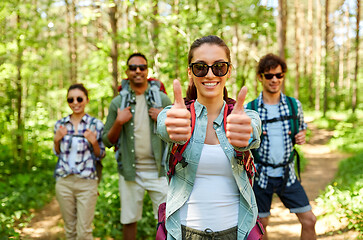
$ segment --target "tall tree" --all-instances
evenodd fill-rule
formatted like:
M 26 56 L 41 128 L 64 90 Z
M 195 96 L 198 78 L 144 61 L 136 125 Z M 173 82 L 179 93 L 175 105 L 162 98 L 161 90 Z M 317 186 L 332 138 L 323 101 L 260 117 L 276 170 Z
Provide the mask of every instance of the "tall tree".
M 112 31 L 111 34 L 112 41 L 111 46 L 110 55 L 112 62 L 112 79 L 113 79 L 112 83 L 113 95 L 117 97 L 118 91 L 117 92 L 118 84 L 118 60 L 119 56 L 118 49 L 118 40 L 117 36 L 118 30 L 118 25 L 117 8 L 117 4 L 116 0 L 114 0 L 112 4 L 109 9 L 109 16 L 111 28 Z
M 351 103 L 351 69 L 352 65 L 351 60 L 351 42 L 349 38 L 349 34 L 348 34 L 347 35 L 346 48 L 346 65 L 345 70 L 346 68 L 345 84 L 347 91 L 346 89 L 346 93 L 347 99 L 344 100 L 350 103 Z M 352 30 L 351 29 L 349 8 L 349 4 L 346 4 L 345 19 L 346 17 L 345 26 L 347 32 L 348 33 Z
M 308 24 L 307 41 L 307 49 L 305 57 L 307 60 L 305 61 L 306 65 L 306 75 L 308 79 L 309 85 L 309 103 L 312 104 L 314 103 L 314 96 L 313 85 L 314 87 L 313 78 L 313 70 L 312 68 L 314 60 L 315 59 L 313 55 L 313 45 L 314 47 L 313 40 L 313 0 L 308 0 L 308 16 L 307 20 Z
M 78 60 L 77 45 L 77 33 L 76 12 L 76 5 L 74 0 L 65 0 L 66 5 L 66 9 L 67 29 L 68 44 L 69 56 L 69 72 L 70 76 L 69 77 L 71 82 L 73 83 L 77 82 L 77 64 Z
M 154 66 L 153 64 L 154 70 L 155 75 L 156 73 L 157 78 L 159 78 L 160 67 L 159 58 L 159 53 L 158 49 L 159 43 L 159 19 L 158 21 L 159 16 L 158 5 L 159 1 L 157 0 L 151 0 L 152 8 L 152 17 L 151 40 L 152 46 L 153 46 L 151 54 L 154 60 Z
M 360 0 L 357 0 L 357 7 L 356 12 L 357 10 L 356 21 L 356 29 L 355 48 L 355 56 L 356 54 L 355 62 L 354 81 L 353 87 L 352 102 L 352 107 L 353 113 L 355 112 L 358 100 L 358 93 L 357 95 L 358 89 L 358 74 L 359 54 L 359 42 L 360 44 L 359 37 L 359 33 L 360 13 Z
M 294 97 L 298 99 L 299 97 L 299 90 L 300 70 L 300 46 L 301 30 L 299 22 L 300 16 L 300 2 L 299 0 L 295 0 L 294 2 L 295 10 L 295 58 L 294 56 L 295 62 L 295 80 Z
M 329 51 L 330 29 L 329 10 L 329 0 L 325 0 L 325 76 L 324 93 L 323 110 L 323 114 L 324 118 L 328 109 L 328 90 L 330 81 L 329 66 Z
M 318 111 L 320 110 L 320 95 L 321 75 L 321 66 L 322 46 L 322 11 L 321 4 L 320 0 L 315 0 L 316 6 L 316 17 L 317 21 L 316 46 L 316 59 L 315 66 L 316 72 L 315 77 L 316 81 L 315 96 L 315 110 Z
M 23 91 L 22 82 L 22 77 L 23 55 L 22 36 L 20 9 L 17 8 L 16 20 L 18 33 L 16 40 L 17 49 L 16 66 L 17 71 L 16 82 L 16 94 L 17 98 L 16 99 L 17 121 L 16 141 L 15 145 L 16 147 L 16 153 L 14 159 L 19 162 L 23 157 L 23 136 L 24 132 L 23 115 L 23 96 L 22 89 Z
M 279 56 L 284 59 L 285 59 L 285 54 L 286 36 L 287 16 L 287 5 L 286 0 L 278 0 L 278 9 L 277 28 L 278 38 L 277 38 L 279 49 Z M 284 92 L 285 86 L 285 80 L 282 87 Z

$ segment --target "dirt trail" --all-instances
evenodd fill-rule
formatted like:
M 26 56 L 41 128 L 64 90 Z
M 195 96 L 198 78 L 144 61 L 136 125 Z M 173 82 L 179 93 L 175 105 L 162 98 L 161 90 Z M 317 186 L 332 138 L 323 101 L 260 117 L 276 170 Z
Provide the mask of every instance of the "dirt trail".
M 332 151 L 326 144 L 332 136 L 333 132 L 325 130 L 319 129 L 314 125 L 309 123 L 308 126 L 312 131 L 312 135 L 308 143 L 302 146 L 303 155 L 309 160 L 305 170 L 301 175 L 302 180 L 302 184 L 307 194 L 313 209 L 314 214 L 318 217 L 323 214 L 322 210 L 317 207 L 314 200 L 318 197 L 320 192 L 324 190 L 327 185 L 332 181 L 337 170 L 339 161 L 349 156 L 336 151 Z M 295 214 L 291 214 L 288 209 L 285 208 L 278 197 L 276 196 L 273 201 L 271 212 L 270 223 L 267 230 L 268 230 L 269 240 L 278 240 L 282 239 L 287 240 L 296 240 L 300 239 L 301 226 Z M 340 222 L 336 219 L 324 219 L 322 220 L 318 220 L 316 226 L 317 238 L 329 240 L 356 239 L 358 233 L 351 231 L 348 232 L 343 229 L 345 229 L 346 224 Z
M 322 210 L 317 208 L 314 201 L 319 194 L 332 180 L 337 170 L 338 162 L 349 156 L 335 151 L 331 151 L 326 144 L 333 134 L 331 131 L 317 129 L 315 126 L 309 123 L 309 128 L 313 131 L 309 143 L 302 146 L 303 153 L 309 162 L 302 176 L 302 183 L 313 207 L 313 211 L 317 217 L 322 214 Z M 28 227 L 22 229 L 21 235 L 24 240 L 32 239 L 51 240 L 64 239 L 63 224 L 59 210 L 58 202 L 54 199 L 41 210 L 37 212 Z M 270 240 L 295 240 L 299 239 L 301 227 L 295 214 L 290 214 L 288 210 L 283 206 L 278 197 L 274 198 L 268 230 Z M 316 228 L 318 239 L 331 240 L 356 239 L 358 233 L 350 231 L 344 231 L 346 225 L 334 219 L 318 220 Z

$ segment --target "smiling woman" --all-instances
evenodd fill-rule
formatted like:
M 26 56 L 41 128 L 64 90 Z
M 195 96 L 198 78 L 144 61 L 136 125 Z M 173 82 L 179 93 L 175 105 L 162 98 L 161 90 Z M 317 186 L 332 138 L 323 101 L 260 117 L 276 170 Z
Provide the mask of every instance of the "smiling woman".
M 58 160 L 55 171 L 56 183 L 56 195 L 64 221 L 64 225 L 67 239 L 92 239 L 92 224 L 98 193 L 97 189 L 100 176 L 96 166 L 105 155 L 105 148 L 102 141 L 103 123 L 99 120 L 88 115 L 85 111 L 85 107 L 89 103 L 88 92 L 82 84 L 74 84 L 69 87 L 67 95 L 67 102 L 72 111 L 72 114 L 56 122 L 54 130 L 54 150 Z
M 171 178 L 166 206 L 166 220 L 165 224 L 168 234 L 168 239 L 201 239 L 213 237 L 230 240 L 245 239 L 256 224 L 257 209 L 253 192 L 242 163 L 237 161 L 236 152 L 249 155 L 249 150 L 259 146 L 260 126 L 260 120 L 256 112 L 243 109 L 243 103 L 248 91 L 245 87 L 241 89 L 237 101 L 228 98 L 225 86 L 226 82 L 231 75 L 230 51 L 224 41 L 216 36 L 207 36 L 196 40 L 191 46 L 188 58 L 189 65 L 188 69 L 189 85 L 185 102 L 192 102 L 193 110 L 188 110 L 182 97 L 181 85 L 178 80 L 174 80 L 174 105 L 165 108 L 158 116 L 158 133 L 162 139 L 170 144 L 184 144 L 188 141 L 187 146 L 182 154 L 186 164 L 176 164 L 174 174 Z M 227 117 L 227 110 L 232 103 L 234 108 Z M 192 119 L 194 130 L 190 125 Z

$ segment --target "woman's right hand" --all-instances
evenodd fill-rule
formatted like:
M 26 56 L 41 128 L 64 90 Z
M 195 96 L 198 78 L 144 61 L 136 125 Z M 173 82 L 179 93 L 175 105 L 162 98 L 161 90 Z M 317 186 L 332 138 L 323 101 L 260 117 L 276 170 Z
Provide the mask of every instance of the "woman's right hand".
M 177 142 L 187 141 L 191 136 L 191 125 L 190 127 L 191 119 L 190 121 L 191 116 L 190 111 L 186 107 L 182 95 L 182 89 L 179 81 L 175 79 L 173 83 L 174 95 L 174 104 L 171 109 L 168 110 L 166 114 L 165 125 L 170 139 Z
M 63 138 L 67 133 L 67 128 L 61 125 L 59 128 L 60 129 L 57 129 L 54 137 L 54 141 L 57 142 L 58 142 L 63 139 Z

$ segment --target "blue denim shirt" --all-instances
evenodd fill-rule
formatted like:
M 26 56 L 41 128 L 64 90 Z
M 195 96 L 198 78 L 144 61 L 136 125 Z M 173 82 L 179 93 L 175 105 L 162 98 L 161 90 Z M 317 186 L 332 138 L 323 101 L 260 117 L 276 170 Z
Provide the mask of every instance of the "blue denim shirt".
M 193 134 L 190 141 L 183 154 L 188 163 L 187 167 L 183 168 L 180 163 L 176 165 L 175 174 L 171 179 L 168 191 L 166 209 L 166 226 L 168 233 L 167 239 L 182 239 L 181 234 L 181 225 L 180 221 L 179 210 L 188 199 L 192 191 L 196 175 L 197 168 L 203 147 L 206 135 L 207 121 L 207 108 L 196 100 L 195 105 L 196 120 Z M 247 175 L 243 165 L 239 165 L 234 157 L 234 148 L 229 142 L 226 136 L 223 124 L 223 115 L 225 103 L 219 115 L 214 122 L 214 128 L 221 146 L 224 152 L 230 161 L 234 178 L 240 192 L 240 198 L 238 218 L 238 239 L 246 239 L 250 231 L 256 223 L 257 213 L 257 206 L 254 194 Z M 244 151 L 259 147 L 261 130 L 261 122 L 257 112 L 250 110 L 245 110 L 247 115 L 251 117 L 252 121 L 251 123 L 253 130 L 252 139 L 247 147 L 237 149 Z M 169 137 L 165 125 L 166 113 L 172 106 L 168 106 L 159 114 L 157 124 L 157 133 L 163 140 L 169 143 L 173 142 Z

